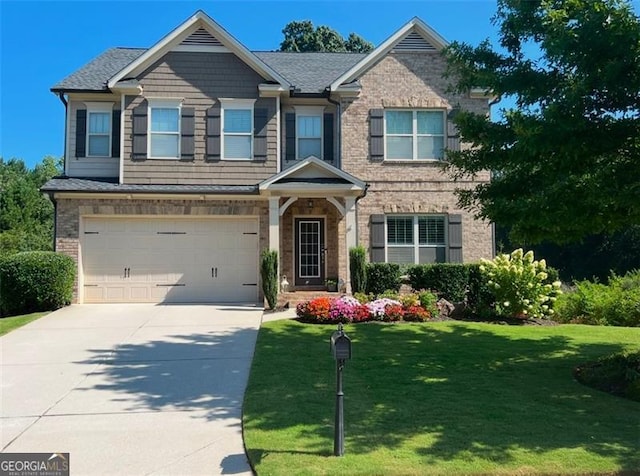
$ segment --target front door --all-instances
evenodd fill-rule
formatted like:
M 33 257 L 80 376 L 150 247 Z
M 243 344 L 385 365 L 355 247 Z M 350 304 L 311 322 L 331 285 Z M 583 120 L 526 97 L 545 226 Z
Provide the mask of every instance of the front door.
M 325 247 L 324 226 L 324 218 L 295 218 L 295 250 L 296 261 L 295 286 L 320 286 L 324 285 L 325 274 L 324 245 Z

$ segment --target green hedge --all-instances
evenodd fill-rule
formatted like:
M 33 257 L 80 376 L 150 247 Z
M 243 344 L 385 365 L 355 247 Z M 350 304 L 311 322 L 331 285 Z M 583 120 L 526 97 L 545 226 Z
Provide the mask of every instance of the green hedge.
M 366 292 L 378 295 L 388 290 L 392 290 L 397 292 L 400 288 L 400 265 L 393 263 L 368 263 L 366 266 Z
M 640 323 L 640 270 L 628 272 L 625 276 L 619 277 L 614 275 L 609 280 L 608 284 L 586 281 L 576 283 L 575 289 L 559 295 L 555 304 L 556 319 L 561 322 L 601 325 L 639 327 Z
M 4 315 L 15 315 L 41 311 L 55 310 L 71 303 L 76 271 L 76 263 L 71 257 L 59 253 L 43 251 L 32 251 L 15 254 L 0 261 L 0 312 Z
M 464 301 L 466 292 L 469 286 L 470 269 L 470 265 L 455 263 L 436 263 L 438 264 L 418 265 L 411 266 L 408 270 L 409 281 L 414 290 L 428 289 L 438 293 L 438 296 L 452 302 L 459 302 Z

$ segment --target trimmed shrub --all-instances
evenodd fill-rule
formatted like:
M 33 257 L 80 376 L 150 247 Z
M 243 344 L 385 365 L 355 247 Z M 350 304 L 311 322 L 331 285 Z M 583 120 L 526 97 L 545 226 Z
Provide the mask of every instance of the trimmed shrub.
M 270 309 L 275 309 L 277 304 L 278 288 L 278 251 L 265 249 L 261 255 L 261 267 L 262 289 Z
M 399 291 L 401 283 L 400 282 L 400 265 L 393 263 L 369 263 L 366 265 L 367 277 L 367 288 L 366 292 L 378 295 L 388 290 L 395 291 Z
M 351 282 L 352 294 L 365 292 L 367 280 L 366 263 L 366 249 L 362 246 L 357 246 L 349 249 L 350 269 Z
M 535 261 L 532 250 L 524 254 L 522 249 L 518 249 L 509 254 L 500 254 L 493 261 L 483 260 L 480 269 L 487 280 L 487 284 L 495 296 L 494 312 L 498 317 L 535 318 L 548 317 L 555 312 L 551 307 L 560 291 L 560 282 L 547 283 L 548 277 L 545 260 Z
M 469 279 L 469 265 L 456 263 L 436 263 L 438 264 L 420 265 L 411 266 L 408 270 L 409 281 L 414 290 L 427 289 L 437 293 L 441 297 L 452 302 L 459 302 L 464 301 Z
M 493 315 L 495 303 L 495 296 L 487 283 L 487 280 L 481 271 L 479 263 L 468 264 L 469 270 L 469 276 L 467 296 L 467 308 L 469 313 L 484 319 L 490 318 Z
M 0 260 L 0 309 L 3 315 L 16 315 L 34 312 L 54 310 L 69 304 L 72 299 L 73 289 L 76 273 L 76 262 L 70 257 L 60 253 L 44 251 L 32 251 L 18 253 Z
M 586 281 L 576 283 L 575 290 L 559 296 L 555 306 L 557 318 L 560 322 L 600 325 L 623 326 L 635 327 L 640 326 L 640 269 L 629 273 L 621 277 L 613 275 L 609 280 L 608 285 Z
M 601 358 L 596 361 L 586 363 L 576 368 L 574 372 L 575 378 L 581 383 L 590 387 L 632 400 L 640 402 L 640 352 L 623 352 Z

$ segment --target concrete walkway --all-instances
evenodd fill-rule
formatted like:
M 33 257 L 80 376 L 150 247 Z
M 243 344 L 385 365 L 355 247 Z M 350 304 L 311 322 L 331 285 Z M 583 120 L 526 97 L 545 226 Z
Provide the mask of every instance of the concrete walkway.
M 241 406 L 262 313 L 260 308 L 215 305 L 75 305 L 60 310 L 0 338 L 1 364 L 1 443 L 3 452 L 69 452 L 71 474 L 127 475 L 160 474 L 202 475 L 209 474 L 251 474 L 242 443 Z

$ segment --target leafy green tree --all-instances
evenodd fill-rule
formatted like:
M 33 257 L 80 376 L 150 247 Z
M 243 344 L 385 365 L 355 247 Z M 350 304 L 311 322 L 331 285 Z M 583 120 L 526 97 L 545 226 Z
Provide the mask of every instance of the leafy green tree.
M 316 29 L 311 21 L 306 20 L 302 21 L 293 21 L 287 24 L 282 31 L 284 38 L 280 46 L 280 51 L 295 52 L 352 52 L 365 53 L 373 50 L 373 45 L 355 33 L 351 33 L 346 40 L 336 31 L 327 26 L 318 26 Z
M 446 52 L 450 78 L 455 78 L 455 90 L 462 92 L 478 87 L 497 96 L 512 97 L 517 107 L 503 112 L 504 119 L 493 123 L 484 115 L 461 111 L 454 119 L 462 136 L 474 146 L 469 150 L 451 153 L 447 168 L 456 179 L 467 178 L 482 170 L 492 170 L 492 182 L 460 191 L 458 197 L 461 205 L 477 215 L 509 228 L 515 240 L 537 243 L 546 240 L 558 243 L 577 241 L 586 236 L 623 230 L 640 222 L 640 23 L 629 2 L 620 0 L 499 0 L 494 22 L 499 28 L 500 46 L 494 47 L 486 40 L 476 47 L 461 43 L 452 43 Z
M 46 250 L 52 250 L 53 234 L 53 206 L 50 200 L 38 190 L 48 180 L 60 173 L 61 160 L 47 156 L 31 170 L 27 168 L 23 160 L 12 158 L 6 162 L 0 157 L 0 254 L 6 255 L 21 251 Z

